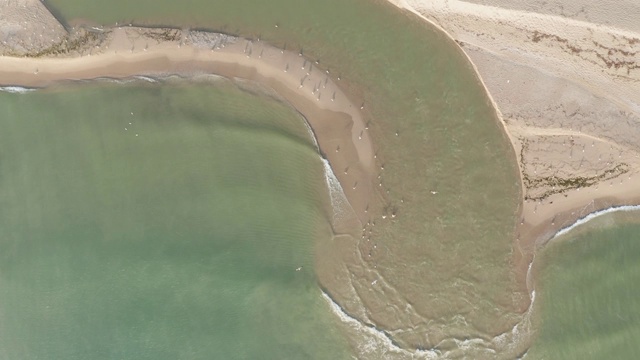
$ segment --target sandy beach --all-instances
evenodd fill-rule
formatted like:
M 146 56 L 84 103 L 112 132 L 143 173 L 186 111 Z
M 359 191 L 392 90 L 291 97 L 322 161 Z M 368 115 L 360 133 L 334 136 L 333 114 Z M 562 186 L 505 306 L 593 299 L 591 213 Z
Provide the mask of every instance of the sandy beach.
M 49 11 L 42 2 L 31 0 L 0 0 L 0 40 L 0 54 L 6 55 L 21 56 L 34 52 L 60 42 L 67 37 L 68 33 L 64 28 Z
M 160 76 L 175 74 L 184 76 L 204 74 L 214 74 L 233 79 L 252 80 L 273 89 L 304 116 L 313 130 L 321 152 L 330 163 L 360 221 L 367 219 L 367 203 L 371 193 L 374 156 L 371 139 L 359 110 L 361 106 L 353 103 L 334 81 L 329 72 L 320 68 L 315 61 L 306 58 L 295 52 L 278 49 L 262 42 L 203 32 L 186 32 L 170 29 L 150 29 L 130 27 L 121 27 L 107 30 L 93 29 L 101 40 L 98 45 L 75 50 L 77 56 L 40 58 L 32 57 L 22 58 L 7 56 L 0 57 L 0 78 L 3 86 L 45 87 L 61 80 L 82 80 L 100 78 L 127 78 L 135 75 Z
M 560 8 L 548 6 L 538 13 L 525 3 L 512 3 L 510 8 L 499 0 L 469 2 L 456 0 L 389 0 L 394 4 L 416 14 L 443 30 L 459 44 L 482 81 L 510 140 L 520 168 L 523 197 L 519 211 L 521 220 L 515 230 L 513 258 L 521 283 L 533 295 L 533 286 L 528 271 L 536 253 L 555 233 L 591 213 L 614 206 L 640 204 L 640 198 L 640 58 L 640 28 L 617 13 L 583 10 L 570 17 Z M 320 153 L 326 158 L 339 182 L 352 210 L 333 220 L 335 238 L 343 236 L 359 237 L 372 218 L 396 214 L 382 214 L 377 188 L 380 163 L 376 159 L 374 144 L 365 119 L 362 100 L 346 93 L 337 76 L 297 49 L 279 49 L 256 39 L 246 39 L 220 34 L 185 30 L 123 26 L 113 28 L 79 27 L 67 32 L 39 1 L 3 0 L 0 7 L 7 10 L 0 17 L 0 86 L 45 87 L 62 81 L 141 76 L 161 77 L 176 74 L 184 77 L 213 74 L 239 81 L 248 80 L 273 90 L 307 120 L 318 143 Z M 335 271 L 329 262 L 318 269 L 320 283 L 332 283 L 332 291 L 347 299 L 352 287 L 336 288 Z M 332 254 L 351 254 L 346 243 L 334 240 L 326 245 Z M 52 30 L 40 42 L 32 42 L 42 34 L 40 27 Z M 355 305 L 347 311 L 366 320 Z M 619 11 L 638 11 L 631 3 Z M 580 0 L 571 5 L 579 9 Z
M 326 159 L 341 189 L 330 189 L 332 200 L 337 197 L 347 202 L 337 214 L 334 208 L 327 208 L 327 216 L 335 238 L 318 245 L 318 256 L 325 259 L 317 265 L 316 274 L 321 285 L 327 292 L 344 299 L 359 299 L 350 285 L 337 279 L 348 276 L 348 269 L 340 264 L 351 261 L 357 253 L 353 239 L 358 239 L 362 230 L 372 219 L 382 216 L 382 208 L 376 186 L 378 173 L 371 135 L 362 113 L 363 100 L 352 99 L 341 89 L 339 77 L 319 65 L 319 61 L 305 57 L 300 51 L 279 49 L 257 39 L 252 40 L 215 33 L 169 29 L 124 26 L 113 28 L 88 27 L 72 29 L 69 39 L 80 39 L 79 45 L 56 47 L 52 49 L 37 49 L 25 56 L 0 56 L 0 86 L 45 87 L 61 82 L 102 78 L 122 79 L 140 76 L 163 77 L 174 75 L 187 78 L 210 74 L 224 77 L 245 87 L 262 88 L 297 111 L 307 122 L 318 145 L 321 156 Z M 352 301 L 344 305 L 349 312 L 367 318 L 361 303 Z
M 391 0 L 395 5 L 408 10 L 441 28 L 459 44 L 474 66 L 494 103 L 511 140 L 518 159 L 524 191 L 521 222 L 517 230 L 516 260 L 523 276 L 534 252 L 558 231 L 590 213 L 613 206 L 636 204 L 640 203 L 640 153 L 638 124 L 640 120 L 640 36 L 636 23 L 628 20 L 640 12 L 636 5 L 628 3 L 602 12 L 602 6 L 579 1 L 531 4 L 523 2 L 485 1 L 454 1 Z

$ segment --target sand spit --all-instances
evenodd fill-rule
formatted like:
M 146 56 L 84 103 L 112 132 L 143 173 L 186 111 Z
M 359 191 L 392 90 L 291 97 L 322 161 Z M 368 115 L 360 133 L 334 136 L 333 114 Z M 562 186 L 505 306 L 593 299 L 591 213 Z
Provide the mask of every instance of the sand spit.
M 581 0 L 528 1 L 496 0 L 390 0 L 393 4 L 410 11 L 444 30 L 461 46 L 479 75 L 495 105 L 513 145 L 519 164 L 523 189 L 521 220 L 516 232 L 514 260 L 521 278 L 527 285 L 533 302 L 534 284 L 529 275 L 535 253 L 550 240 L 583 223 L 602 214 L 629 209 L 640 203 L 640 30 L 637 20 L 640 16 L 640 7 L 633 2 L 598 4 Z M 531 305 L 520 324 L 529 324 Z
M 121 27 L 110 29 L 80 29 L 81 37 L 91 39 L 90 45 L 77 46 L 70 50 L 43 54 L 39 52 L 24 57 L 0 56 L 0 86 L 44 87 L 62 80 L 94 79 L 103 77 L 124 78 L 135 76 L 155 76 L 172 74 L 195 75 L 211 73 L 234 79 L 246 79 L 256 81 L 272 88 L 304 116 L 316 135 L 320 151 L 335 170 L 349 168 L 349 172 L 335 171 L 353 208 L 362 220 L 367 219 L 365 212 L 367 201 L 373 188 L 371 171 L 374 163 L 371 139 L 362 118 L 359 107 L 352 102 L 334 81 L 328 72 L 318 67 L 317 63 L 294 52 L 281 50 L 262 42 L 243 39 L 221 34 L 170 29 L 151 29 L 131 27 Z
M 403 0 L 393 2 L 416 13 L 441 27 L 458 42 L 473 63 L 498 108 L 517 155 L 522 177 L 524 193 L 520 239 L 523 251 L 530 252 L 533 240 L 546 240 L 559 229 L 583 216 L 585 206 L 600 199 L 611 199 L 606 206 L 634 203 L 633 199 L 640 198 L 640 182 L 634 180 L 640 169 L 640 55 L 640 34 L 607 25 L 595 24 L 555 14 L 542 14 L 456 0 L 440 1 Z M 615 16 L 609 23 L 616 24 Z
M 567 18 L 456 1 L 391 0 L 436 23 L 456 39 L 476 67 L 498 110 L 518 156 L 524 191 L 521 223 L 518 229 L 516 260 L 524 280 L 529 269 L 536 245 L 552 237 L 556 232 L 590 213 L 613 206 L 638 203 L 640 199 L 638 126 L 640 103 L 638 55 L 640 50 L 640 36 L 629 31 Z M 115 28 L 75 27 L 68 36 L 57 22 L 62 34 L 48 42 L 27 47 L 29 32 L 15 32 L 10 43 L 0 49 L 0 84 L 6 90 L 45 86 L 68 79 L 87 80 L 101 78 L 124 79 L 134 77 L 149 81 L 159 76 L 217 74 L 227 78 L 255 81 L 274 90 L 304 116 L 316 137 L 320 151 L 332 170 L 326 173 L 333 201 L 341 201 L 343 192 L 349 202 L 348 211 L 334 219 L 334 240 L 326 245 L 346 256 L 357 256 L 339 240 L 345 236 L 356 237 L 372 214 L 367 212 L 374 193 L 374 157 L 372 140 L 357 105 L 342 91 L 336 78 L 297 51 L 284 51 L 263 42 L 214 33 L 160 28 L 119 27 Z M 349 284 L 336 284 L 338 270 L 329 261 L 326 269 L 318 269 L 319 281 L 330 283 L 331 295 L 341 300 L 339 305 L 325 297 L 332 308 L 346 323 L 379 337 L 374 327 L 367 327 L 368 317 L 357 300 L 357 289 Z M 531 306 L 522 321 L 511 330 L 491 339 L 472 338 L 454 339 L 455 344 L 438 344 L 445 348 L 484 348 L 489 355 L 526 346 Z M 421 358 L 433 355 L 428 349 L 403 350 L 381 335 L 379 344 L 405 357 Z M 41 6 L 38 1 L 6 1 L 0 5 L 10 9 L 18 4 Z M 370 273 L 372 288 L 387 287 L 382 278 Z M 4 17 L 0 19 L 20 19 L 21 14 Z M 409 318 L 414 315 L 410 307 L 404 310 Z M 11 28 L 0 21 L 0 31 Z M 401 296 L 391 291 L 384 291 L 386 296 Z M 532 303 L 536 292 L 529 286 Z M 452 353 L 438 355 L 456 357 Z
M 518 230 L 518 245 L 524 257 L 518 261 L 523 268 L 529 263 L 536 245 L 543 243 L 559 230 L 590 213 L 613 206 L 637 204 L 640 197 L 640 67 L 640 34 L 626 29 L 636 29 L 624 20 L 628 16 L 607 16 L 599 11 L 598 24 L 586 22 L 587 18 L 574 14 L 573 18 L 565 16 L 563 8 L 547 8 L 546 14 L 500 7 L 504 1 L 481 0 L 479 4 L 456 0 L 391 0 L 397 5 L 413 12 L 440 27 L 456 40 L 471 60 L 495 103 L 517 154 L 524 190 L 522 220 Z M 571 5 L 579 5 L 587 15 L 592 5 L 576 0 Z M 527 8 L 523 3 L 512 7 Z M 640 17 L 640 10 L 633 18 Z
M 329 71 L 320 67 L 317 61 L 302 56 L 301 52 L 279 49 L 261 41 L 239 38 L 222 34 L 164 28 L 144 28 L 129 26 L 113 28 L 81 27 L 71 30 L 70 36 L 54 46 L 35 50 L 23 56 L 0 56 L 0 87 L 6 91 L 42 87 L 70 80 L 81 81 L 88 80 L 129 81 L 133 79 L 154 82 L 158 79 L 178 75 L 185 78 L 198 79 L 205 75 L 221 76 L 246 86 L 247 81 L 274 91 L 278 98 L 291 106 L 306 120 L 324 162 L 331 203 L 334 207 L 328 215 L 335 237 L 318 247 L 331 248 L 327 254 L 355 254 L 354 241 L 371 216 L 379 216 L 377 207 L 368 203 L 380 197 L 375 186 L 375 157 L 370 134 L 361 114 L 361 105 L 357 105 L 347 96 Z M 340 262 L 334 266 L 320 266 L 315 270 L 320 282 L 357 321 L 367 322 L 364 302 L 342 279 L 350 277 L 349 270 Z

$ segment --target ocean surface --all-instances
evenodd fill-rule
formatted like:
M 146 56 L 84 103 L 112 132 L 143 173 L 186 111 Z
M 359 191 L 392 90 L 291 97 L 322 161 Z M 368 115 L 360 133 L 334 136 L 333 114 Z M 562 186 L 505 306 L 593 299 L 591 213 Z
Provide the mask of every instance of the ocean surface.
M 370 260 L 346 266 L 355 269 L 351 277 L 335 282 L 350 282 L 371 306 L 367 309 L 377 328 L 365 327 L 333 303 L 330 310 L 315 278 L 313 243 L 326 238 L 328 197 L 322 165 L 299 118 L 272 100 L 240 93 L 232 87 L 147 85 L 77 85 L 26 94 L 0 94 L 3 127 L 0 157 L 0 189 L 3 202 L 1 220 L 0 357 L 9 359 L 210 358 L 386 358 L 426 354 L 473 358 L 492 357 L 494 349 L 517 343 L 524 334 L 514 333 L 529 295 L 515 282 L 511 265 L 512 243 L 520 194 L 515 155 L 476 76 L 458 48 L 441 33 L 381 0 L 268 1 L 54 0 L 46 2 L 62 20 L 110 25 L 131 23 L 211 29 L 261 39 L 288 49 L 299 50 L 341 79 L 347 90 L 364 102 L 380 164 L 380 206 L 398 211 L 395 221 L 378 220 L 370 236 L 379 249 Z M 616 316 L 635 307 L 628 281 L 636 281 L 632 264 L 627 272 L 617 268 L 615 252 L 601 260 L 587 255 L 564 264 L 575 253 L 606 253 L 621 239 L 619 256 L 630 258 L 639 253 L 631 240 L 638 230 L 631 225 L 580 234 L 593 240 L 560 242 L 545 250 L 537 301 L 540 307 L 538 341 L 528 356 L 552 359 L 555 350 L 569 358 L 583 350 L 613 344 L 623 359 L 635 349 L 623 346 L 636 334 L 632 319 L 623 327 L 599 327 L 605 322 L 619 324 L 608 309 L 600 315 L 601 306 L 616 304 Z M 620 279 L 619 286 L 594 288 L 584 285 L 612 278 Z M 386 287 L 369 285 L 371 268 Z M 340 305 L 354 300 L 331 294 Z M 603 329 L 611 329 L 616 337 L 608 340 Z M 573 290 L 584 295 L 577 306 Z M 594 276 L 575 281 L 586 273 Z
M 610 214 L 593 220 L 549 245 L 541 254 L 538 273 L 537 324 L 538 330 L 535 343 L 526 359 L 634 359 L 640 352 L 640 281 L 640 226 L 637 222 L 640 215 L 636 213 Z
M 453 43 L 421 21 L 402 13 L 382 0 L 267 1 L 147 0 L 132 1 L 52 0 L 47 2 L 61 18 L 110 25 L 131 23 L 212 29 L 266 40 L 278 46 L 299 50 L 340 76 L 350 92 L 364 101 L 379 159 L 385 170 L 380 172 L 382 206 L 396 208 L 399 217 L 393 222 L 378 222 L 371 236 L 381 250 L 365 265 L 374 266 L 387 287 L 374 293 L 365 283 L 360 286 L 361 294 L 378 294 L 396 313 L 370 310 L 379 327 L 396 330 L 385 334 L 408 349 L 431 349 L 442 355 L 489 356 L 499 334 L 508 334 L 520 319 L 529 295 L 515 283 L 510 265 L 514 224 L 520 193 L 514 154 L 472 69 Z M 638 226 L 615 222 L 604 229 L 577 230 L 568 235 L 572 240 L 556 242 L 540 254 L 538 291 L 537 342 L 527 355 L 534 358 L 629 358 L 638 353 L 634 340 L 638 338 L 638 270 Z M 355 354 L 364 358 L 385 358 L 386 350 L 371 350 L 371 342 L 355 340 Z M 305 268 L 308 306 L 319 306 L 319 293 L 314 286 L 312 269 Z M 409 329 L 392 322 L 409 304 L 414 311 Z M 518 343 L 521 333 L 501 339 L 502 343 Z M 298 264 L 291 262 L 283 273 L 295 280 L 298 274 L 286 272 Z M 314 181 L 315 167 L 303 175 Z M 230 270 L 221 280 L 238 276 Z M 358 273 L 347 280 L 358 285 Z M 254 142 L 243 139 L 242 146 L 251 147 Z
M 350 351 L 319 288 L 314 273 L 314 245 L 317 238 L 326 238 L 326 189 L 322 162 L 299 115 L 273 99 L 247 93 L 227 83 L 205 84 L 165 83 L 151 84 L 139 81 L 124 85 L 103 83 L 69 84 L 23 94 L 0 92 L 0 295 L 0 358 L 8 360 L 193 359 L 347 359 Z
M 376 324 L 378 335 L 394 346 L 399 345 L 412 354 L 427 349 L 435 354 L 486 354 L 498 347 L 496 336 L 510 331 L 519 320 L 529 295 L 516 283 L 511 265 L 513 239 L 520 193 L 515 155 L 488 99 L 472 68 L 454 42 L 423 22 L 380 0 L 270 1 L 238 0 L 138 1 L 56 0 L 47 3 L 68 22 L 85 21 L 108 25 L 131 23 L 212 29 L 255 38 L 296 51 L 300 50 L 337 78 L 355 100 L 363 102 L 376 148 L 380 183 L 371 207 L 391 209 L 398 214 L 393 220 L 371 219 L 376 224 L 369 237 L 376 250 L 366 258 L 342 265 L 351 273 L 321 284 L 339 305 L 354 309 L 367 303 L 368 320 L 353 312 L 348 315 Z M 348 326 L 347 336 L 357 356 L 368 359 L 388 357 L 387 343 L 375 345 L 352 334 Z M 345 284 L 353 285 L 359 295 L 354 298 L 334 290 Z M 370 252 L 359 238 L 347 240 L 364 255 Z M 327 193 L 320 174 L 308 188 Z M 339 257 L 338 253 L 315 259 L 321 265 Z M 246 139 L 239 145 L 250 149 L 253 142 Z M 317 291 L 312 303 L 324 300 Z M 499 340 L 502 345 L 512 343 L 503 336 Z M 374 289 L 371 276 L 380 280 Z

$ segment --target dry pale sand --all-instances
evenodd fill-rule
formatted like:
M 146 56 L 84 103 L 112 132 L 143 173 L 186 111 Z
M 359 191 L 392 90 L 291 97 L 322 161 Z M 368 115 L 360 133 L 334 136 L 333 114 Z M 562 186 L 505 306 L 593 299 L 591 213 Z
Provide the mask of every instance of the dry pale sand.
M 0 0 L 0 54 L 7 54 L 22 55 L 42 49 L 51 46 L 60 42 L 68 35 L 64 28 L 45 7 L 40 0 Z

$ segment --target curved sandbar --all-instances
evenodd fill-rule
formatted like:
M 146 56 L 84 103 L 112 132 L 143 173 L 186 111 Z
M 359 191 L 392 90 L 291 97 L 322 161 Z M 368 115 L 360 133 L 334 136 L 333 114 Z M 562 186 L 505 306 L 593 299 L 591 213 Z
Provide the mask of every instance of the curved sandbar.
M 491 340 L 512 322 L 513 315 L 488 323 L 483 317 L 498 308 L 512 314 L 511 304 L 480 300 L 486 289 L 458 288 L 454 276 L 466 275 L 472 278 L 479 273 L 500 283 L 510 284 L 504 271 L 491 269 L 495 262 L 479 261 L 480 257 L 494 258 L 487 245 L 475 246 L 470 240 L 464 252 L 452 255 L 452 242 L 442 243 L 443 238 L 455 240 L 465 234 L 465 240 L 475 238 L 477 233 L 491 245 L 499 243 L 486 234 L 511 234 L 511 213 L 516 201 L 508 201 L 510 206 L 498 206 L 499 213 L 510 217 L 506 220 L 478 221 L 467 215 L 466 206 L 452 206 L 452 198 L 457 194 L 462 203 L 476 206 L 480 202 L 472 185 L 477 177 L 469 176 L 464 184 L 449 178 L 453 173 L 438 171 L 438 167 L 452 160 L 460 166 L 471 163 L 468 159 L 478 160 L 503 159 L 503 150 L 508 150 L 506 143 L 500 142 L 497 151 L 473 141 L 481 138 L 494 140 L 497 127 L 490 121 L 491 127 L 478 127 L 481 132 L 470 135 L 449 126 L 451 122 L 463 126 L 464 103 L 444 94 L 443 98 L 431 98 L 432 84 L 423 80 L 431 77 L 461 86 L 471 85 L 475 93 L 475 78 L 463 72 L 452 78 L 428 70 L 417 72 L 422 76 L 417 78 L 412 71 L 401 71 L 398 78 L 418 91 L 420 99 L 412 97 L 415 93 L 410 87 L 399 87 L 397 92 L 388 84 L 367 81 L 362 83 L 372 87 L 370 92 L 383 92 L 403 106 L 382 102 L 369 106 L 377 113 L 382 114 L 380 125 L 372 128 L 380 142 L 381 162 L 387 162 L 388 168 L 379 172 L 374 199 L 381 205 L 391 205 L 384 215 L 376 211 L 369 211 L 369 216 L 378 213 L 377 219 L 361 235 L 363 240 L 340 237 L 320 242 L 334 262 L 324 261 L 318 267 L 328 268 L 333 276 L 341 269 L 340 277 L 332 276 L 333 283 L 327 288 L 346 313 L 364 324 L 375 324 L 378 333 L 386 339 L 392 338 L 401 347 L 414 350 L 420 348 L 466 351 L 471 347 L 492 350 L 497 347 Z M 448 146 L 443 146 L 446 139 L 456 140 L 476 151 L 463 157 L 451 156 Z M 482 120 L 493 120 L 494 114 L 482 96 L 483 105 L 477 104 Z M 441 108 L 452 110 L 451 116 L 431 117 L 428 107 Z M 369 76 L 386 75 L 379 66 L 371 67 L 377 71 L 371 74 L 366 66 L 354 72 Z M 461 225 L 447 228 L 437 217 L 444 214 Z M 125 51 L 136 51 L 147 46 L 143 40 L 135 46 L 125 46 Z M 500 171 L 510 180 L 498 195 L 503 196 L 515 179 Z M 499 250 L 495 261 L 503 265 L 507 253 Z M 468 314 L 468 298 L 479 306 L 478 310 Z M 260 56 L 260 52 L 244 47 L 241 52 L 250 56 Z M 473 266 L 457 267 L 450 262 L 456 257 L 460 264 L 467 261 Z M 444 52 L 454 57 L 445 62 L 458 64 L 456 52 Z M 464 324 L 459 321 L 460 309 L 468 315 Z M 368 48 L 368 56 L 373 56 L 378 48 Z M 416 100 L 422 100 L 425 106 L 414 108 Z M 364 299 L 364 304 L 354 304 L 353 299 Z M 501 230 L 493 232 L 491 224 L 497 224 Z M 189 72 L 191 63 L 178 70 Z M 468 340 L 458 343 L 461 332 Z M 500 344 L 510 343 L 500 334 Z M 342 169 L 334 164 L 337 173 L 342 177 Z M 446 48 L 444 43 L 437 41 L 434 45 Z M 348 192 L 351 184 L 342 181 Z M 391 335 L 385 332 L 390 329 L 398 329 Z M 502 177 L 490 176 L 501 183 Z M 212 50 L 210 45 L 202 47 L 206 51 Z M 380 94 L 369 98 L 381 100 Z M 423 46 L 420 53 L 429 54 Z M 379 215 L 387 216 L 388 220 L 382 220 Z M 396 208 L 400 214 L 394 219 Z M 500 170 L 511 170 L 500 165 Z M 334 290 L 344 284 L 343 290 Z M 403 121 L 395 122 L 396 116 Z M 423 262 L 430 257 L 432 262 Z
M 138 75 L 160 75 L 177 74 L 184 75 L 208 73 L 220 75 L 232 79 L 236 78 L 252 80 L 272 88 L 304 116 L 312 128 L 322 154 L 329 162 L 361 224 L 367 222 L 368 203 L 372 191 L 374 159 L 373 145 L 360 111 L 361 105 L 354 104 L 333 80 L 329 72 L 318 67 L 318 62 L 305 58 L 302 54 L 276 48 L 263 42 L 204 32 L 193 32 L 170 29 L 151 29 L 132 27 L 121 27 L 112 29 L 93 29 L 102 39 L 98 45 L 90 44 L 75 50 L 77 56 L 0 57 L 0 85 L 8 86 L 43 87 L 62 80 L 92 79 L 101 77 L 122 78 Z M 359 229 L 354 222 L 339 227 L 338 231 L 352 233 Z

